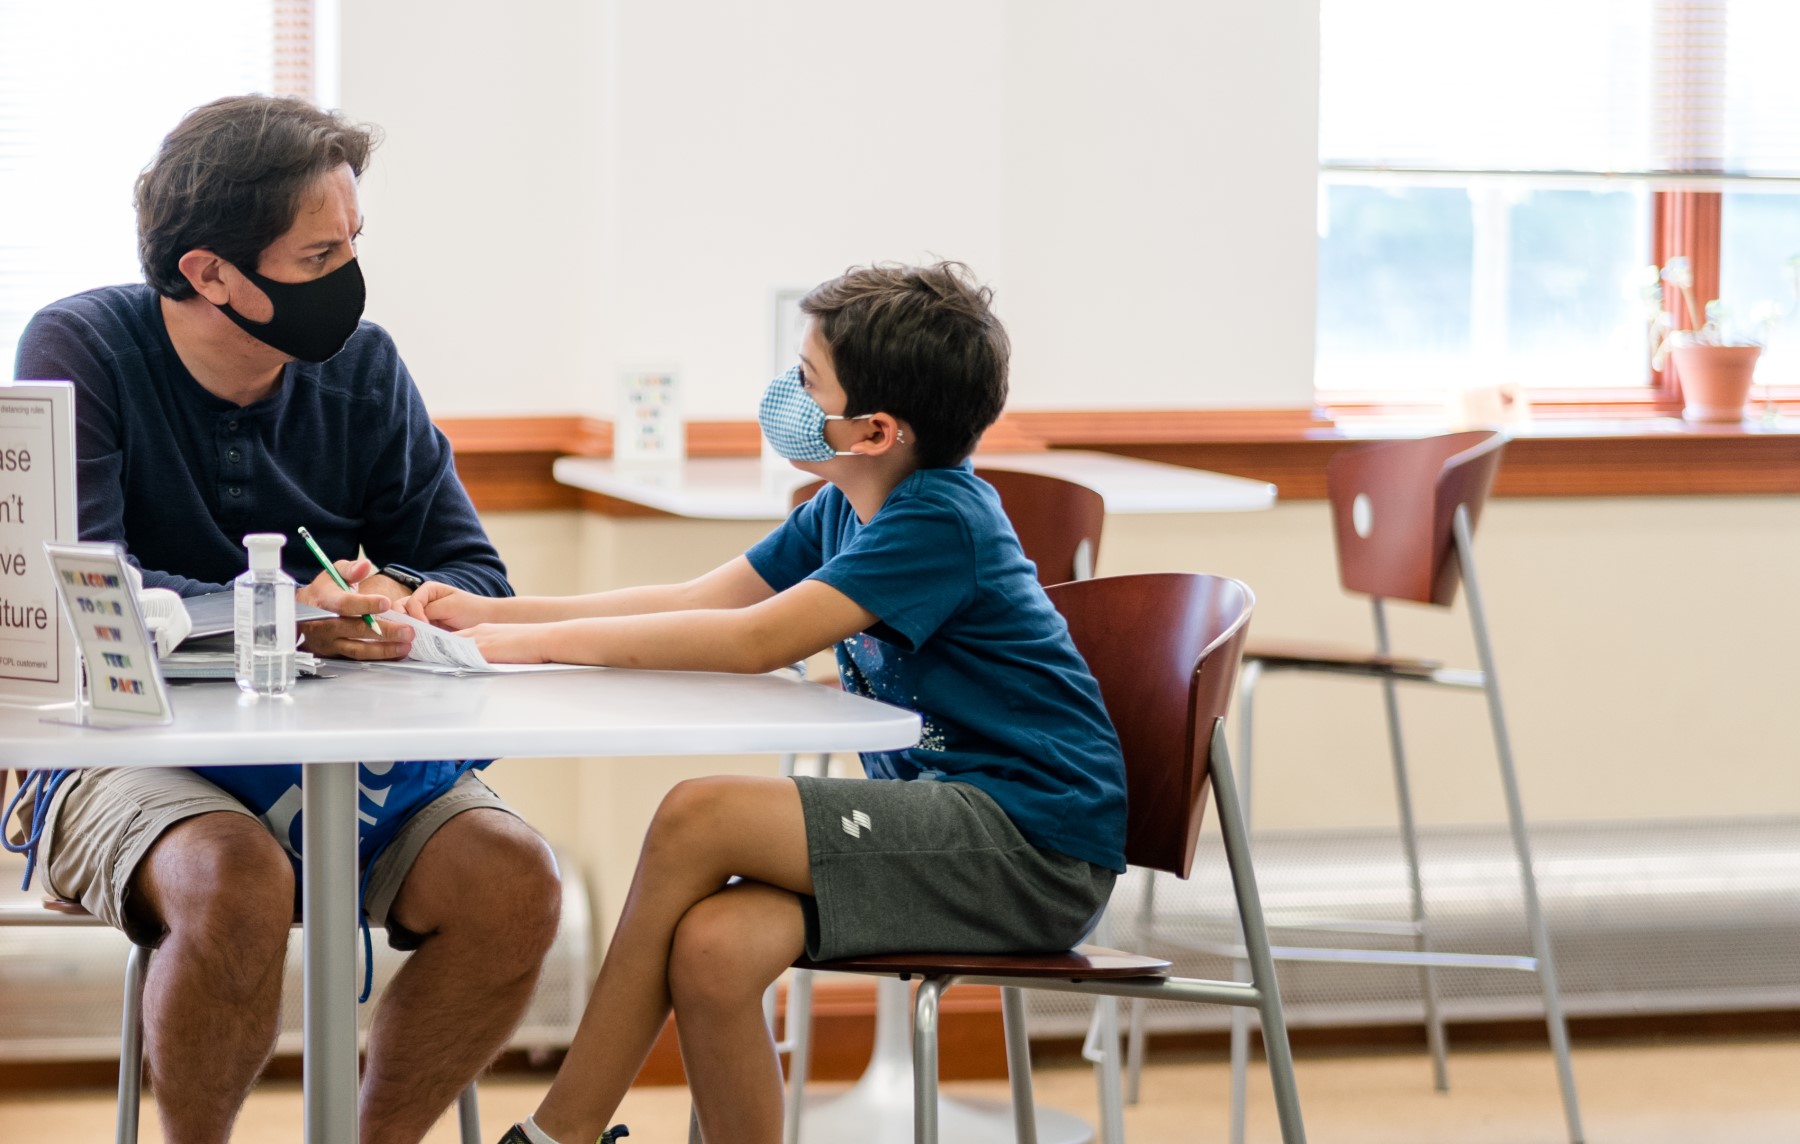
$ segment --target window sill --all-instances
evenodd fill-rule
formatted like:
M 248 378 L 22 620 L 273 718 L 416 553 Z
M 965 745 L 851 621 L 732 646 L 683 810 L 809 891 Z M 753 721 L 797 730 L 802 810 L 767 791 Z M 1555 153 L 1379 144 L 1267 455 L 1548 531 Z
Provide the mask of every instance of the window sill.
M 1542 415 L 1513 429 L 1494 494 L 1503 497 L 1570 497 L 1800 494 L 1800 408 L 1789 404 L 1775 424 L 1694 425 L 1647 403 L 1628 411 L 1613 406 L 1604 417 L 1567 405 L 1563 416 Z M 1018 412 L 1009 414 L 984 439 L 989 449 L 1078 448 L 1105 451 L 1273 482 L 1284 500 L 1320 499 L 1325 494 L 1325 466 L 1338 450 L 1360 441 L 1417 437 L 1452 429 L 1440 417 L 1398 410 L 1381 414 L 1344 410 L 1332 421 L 1305 409 Z M 606 421 L 572 416 L 528 418 L 462 418 L 439 421 L 455 448 L 458 471 L 480 510 L 525 511 L 588 507 L 612 511 L 555 482 L 549 469 L 558 455 L 610 456 L 611 428 Z M 759 448 L 754 421 L 689 422 L 690 453 L 699 456 L 754 455 Z

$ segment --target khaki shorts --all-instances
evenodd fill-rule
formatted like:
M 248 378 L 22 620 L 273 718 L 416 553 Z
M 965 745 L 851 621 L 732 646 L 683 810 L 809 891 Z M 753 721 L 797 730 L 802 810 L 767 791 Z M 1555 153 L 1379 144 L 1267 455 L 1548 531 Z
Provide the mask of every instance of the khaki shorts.
M 72 899 L 141 946 L 156 946 L 164 934 L 128 908 L 133 875 L 155 841 L 180 820 L 219 811 L 256 818 L 241 802 L 202 776 L 180 768 L 97 768 L 72 773 L 57 790 L 39 847 L 39 868 L 45 889 L 55 896 Z M 386 926 L 389 910 L 414 862 L 432 834 L 457 814 L 470 809 L 489 808 L 515 813 L 473 773 L 464 773 L 450 790 L 415 813 L 375 859 L 362 903 L 371 925 Z M 399 949 L 416 948 L 421 938 L 397 927 L 388 927 L 388 944 Z

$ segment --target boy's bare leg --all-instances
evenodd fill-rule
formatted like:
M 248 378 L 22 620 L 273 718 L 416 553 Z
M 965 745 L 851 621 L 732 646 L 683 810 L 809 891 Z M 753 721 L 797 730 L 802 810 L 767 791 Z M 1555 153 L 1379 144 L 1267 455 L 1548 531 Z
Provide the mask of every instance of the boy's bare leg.
M 600 1136 L 646 1058 L 670 1011 L 669 962 L 677 926 L 695 904 L 719 891 L 733 874 L 799 894 L 812 892 L 802 810 L 797 787 L 785 778 L 715 777 L 682 782 L 665 797 L 650 826 L 626 903 L 583 1018 L 556 1080 L 534 1116 L 539 1127 L 561 1142 L 586 1144 Z
M 709 1139 L 758 1144 L 773 1144 L 783 1137 L 783 1092 L 777 1054 L 760 1003 L 765 990 L 804 950 L 805 922 L 797 894 L 755 882 L 740 882 L 694 905 L 682 919 L 675 934 L 669 977 L 684 1063 L 704 1134 Z

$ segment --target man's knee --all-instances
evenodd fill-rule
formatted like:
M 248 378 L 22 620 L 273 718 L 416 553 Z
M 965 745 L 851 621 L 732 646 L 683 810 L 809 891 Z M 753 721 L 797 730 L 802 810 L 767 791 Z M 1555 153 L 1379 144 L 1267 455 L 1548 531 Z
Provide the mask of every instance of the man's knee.
M 505 936 L 508 944 L 540 959 L 554 939 L 560 915 L 561 885 L 553 853 L 544 839 L 516 816 L 502 811 L 474 810 L 455 816 L 433 835 L 409 873 L 392 910 L 395 923 L 424 935 L 440 931 L 450 924 L 460 923 Z
M 237 939 L 263 942 L 284 941 L 292 916 L 294 897 L 293 869 L 287 855 L 259 820 L 235 813 L 207 813 L 176 823 L 152 846 L 134 876 L 132 908 L 141 906 L 151 921 L 178 935 L 187 929 L 216 934 L 228 930 Z

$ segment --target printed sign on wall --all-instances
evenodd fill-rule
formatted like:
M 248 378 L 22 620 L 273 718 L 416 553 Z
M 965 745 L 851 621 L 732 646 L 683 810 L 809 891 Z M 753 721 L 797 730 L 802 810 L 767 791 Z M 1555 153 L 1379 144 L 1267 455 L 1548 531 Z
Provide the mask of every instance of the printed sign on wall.
M 0 383 L 0 702 L 43 704 L 72 701 L 78 696 L 79 680 L 75 648 L 68 628 L 58 614 L 58 593 L 42 547 L 47 542 L 68 541 L 76 538 L 76 507 L 73 386 L 66 382 Z
M 621 378 L 618 412 L 614 427 L 614 457 L 621 461 L 678 461 L 685 458 L 686 441 L 677 379 L 672 372 L 627 372 Z
M 127 570 L 122 547 L 109 543 L 45 544 L 44 549 L 86 665 L 88 699 L 83 721 L 104 726 L 171 722 L 172 712 L 152 639 L 137 601 L 135 580 Z

